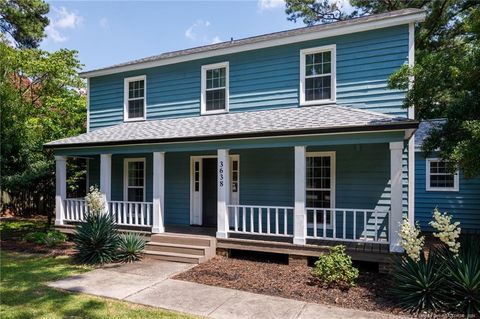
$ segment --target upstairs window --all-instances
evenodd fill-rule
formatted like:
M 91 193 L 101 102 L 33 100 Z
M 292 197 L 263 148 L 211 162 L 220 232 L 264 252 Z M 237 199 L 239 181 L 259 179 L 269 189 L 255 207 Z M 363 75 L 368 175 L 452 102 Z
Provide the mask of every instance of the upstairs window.
M 145 202 L 145 158 L 130 158 L 124 160 L 124 200 L 131 202 Z
M 448 169 L 448 163 L 440 159 L 434 158 L 428 158 L 426 164 L 426 187 L 427 191 L 459 191 L 459 178 L 458 171 L 452 173 Z
M 301 50 L 300 77 L 300 105 L 311 105 L 335 102 L 336 96 L 336 48 L 334 44 L 329 46 Z
M 146 116 L 146 76 L 138 76 L 125 79 L 124 106 L 124 121 L 132 121 L 145 120 Z
M 201 95 L 201 114 L 215 114 L 228 112 L 229 96 L 229 66 L 228 62 L 202 66 L 202 82 L 201 86 L 202 90 Z

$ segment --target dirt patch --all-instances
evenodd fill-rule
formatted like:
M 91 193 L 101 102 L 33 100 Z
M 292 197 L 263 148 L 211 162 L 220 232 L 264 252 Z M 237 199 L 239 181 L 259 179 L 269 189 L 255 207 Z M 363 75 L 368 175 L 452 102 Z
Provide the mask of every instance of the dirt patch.
M 54 247 L 50 247 L 33 243 L 26 242 L 20 239 L 16 240 L 8 240 L 0 241 L 0 245 L 2 250 L 12 251 L 26 253 L 37 253 L 44 254 L 48 256 L 71 256 L 75 254 L 74 245 L 72 242 L 66 242 L 60 245 Z
M 391 282 L 388 276 L 376 273 L 366 272 L 361 272 L 357 282 L 357 286 L 347 290 L 324 288 L 315 284 L 310 272 L 310 268 L 306 266 L 292 266 L 275 263 L 220 257 L 216 257 L 210 261 L 199 265 L 174 277 L 176 279 L 217 286 L 276 296 L 310 302 L 335 305 L 342 307 L 373 311 L 378 311 L 401 315 L 410 315 L 395 305 L 389 293 Z M 457 316 L 442 314 L 435 314 L 433 318 L 456 318 Z M 432 318 L 432 314 L 420 314 L 419 317 L 426 318 Z

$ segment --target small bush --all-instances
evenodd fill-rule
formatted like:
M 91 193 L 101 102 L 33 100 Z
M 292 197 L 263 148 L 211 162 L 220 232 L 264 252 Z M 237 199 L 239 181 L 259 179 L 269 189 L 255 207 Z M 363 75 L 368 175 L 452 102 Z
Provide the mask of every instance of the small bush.
M 322 254 L 316 262 L 314 267 L 312 270 L 312 275 L 324 285 L 330 287 L 336 287 L 344 289 L 347 289 L 355 285 L 355 281 L 358 277 L 359 273 L 357 269 L 353 267 L 351 258 L 345 252 L 345 247 L 341 245 L 330 247 L 330 252 L 327 254 Z
M 129 233 L 120 236 L 117 259 L 121 262 L 133 262 L 142 259 L 142 253 L 145 247 L 146 243 L 144 237 L 134 233 Z
M 60 232 L 55 230 L 50 230 L 52 231 L 42 232 L 35 232 L 29 233 L 24 237 L 25 241 L 48 246 L 50 247 L 59 245 L 63 243 L 67 240 L 67 236 L 64 234 Z
M 75 244 L 77 252 L 77 257 L 81 262 L 89 264 L 103 264 L 115 261 L 117 254 L 117 249 L 119 241 L 119 234 L 114 219 L 109 215 L 102 213 L 88 213 L 85 218 L 85 221 L 79 224 L 76 228 L 73 240 Z
M 398 301 L 400 306 L 412 312 L 417 312 L 425 310 L 437 310 L 445 306 L 448 294 L 446 289 L 445 270 L 442 262 L 437 256 L 435 252 L 431 253 L 427 260 L 422 252 L 417 261 L 407 256 L 401 257 L 396 264 L 394 272 L 392 273 L 396 285 L 392 288 L 392 292 Z

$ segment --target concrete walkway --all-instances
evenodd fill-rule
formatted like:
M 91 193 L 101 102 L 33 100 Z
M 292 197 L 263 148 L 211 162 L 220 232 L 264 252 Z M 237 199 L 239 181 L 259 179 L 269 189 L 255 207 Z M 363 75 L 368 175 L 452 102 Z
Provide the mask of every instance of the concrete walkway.
M 140 304 L 172 310 L 200 316 L 220 319 L 261 318 L 335 319 L 340 318 L 370 319 L 403 318 L 380 313 L 362 311 L 317 304 L 223 288 L 170 279 L 174 275 L 193 266 L 180 263 L 152 260 L 146 260 L 139 263 L 107 266 L 81 275 L 74 276 L 58 281 L 50 283 L 51 287 L 128 301 Z

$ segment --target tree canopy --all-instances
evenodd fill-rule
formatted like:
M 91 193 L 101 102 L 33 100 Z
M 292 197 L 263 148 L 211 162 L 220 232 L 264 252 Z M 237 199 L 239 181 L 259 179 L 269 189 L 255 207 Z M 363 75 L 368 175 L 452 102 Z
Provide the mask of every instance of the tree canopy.
M 9 208 L 15 210 L 36 210 L 40 203 L 43 207 L 52 210 L 55 185 L 54 180 L 54 163 L 52 151 L 43 151 L 43 144 L 49 141 L 82 133 L 85 129 L 86 113 L 86 106 L 84 84 L 77 74 L 81 66 L 76 51 L 64 49 L 53 52 L 48 52 L 35 47 L 42 38 L 44 23 L 31 28 L 30 22 L 24 22 L 22 18 L 16 21 L 17 15 L 9 16 L 2 15 L 2 25 L 14 25 L 16 30 L 25 30 L 27 36 L 15 37 L 9 31 L 10 37 L 2 30 L 0 41 L 0 97 L 1 105 L 0 128 L 1 143 L 0 158 L 1 183 L 2 191 L 9 195 Z M 35 0 L 31 1 L 18 0 L 9 2 L 23 5 L 26 11 L 29 4 L 49 8 L 44 2 Z M 44 12 L 38 21 L 48 21 Z M 12 40 L 20 41 L 18 46 L 12 45 Z
M 415 106 L 416 119 L 446 118 L 445 124 L 438 126 L 424 144 L 424 149 L 428 154 L 440 149 L 440 156 L 451 163 L 451 167 L 460 166 L 468 177 L 480 175 L 480 2 L 476 0 L 422 0 L 399 1 L 381 0 L 377 1 L 359 0 L 351 0 L 350 2 L 354 9 L 348 12 L 343 8 L 327 0 L 286 0 L 286 13 L 291 21 L 301 20 L 308 25 L 338 21 L 376 13 L 381 13 L 406 8 L 417 8 L 426 10 L 427 16 L 425 21 L 416 27 L 415 47 L 415 66 L 410 69 L 406 65 L 391 76 L 389 83 L 392 89 L 408 90 L 403 107 Z M 409 80 L 413 74 L 413 86 L 409 90 Z

